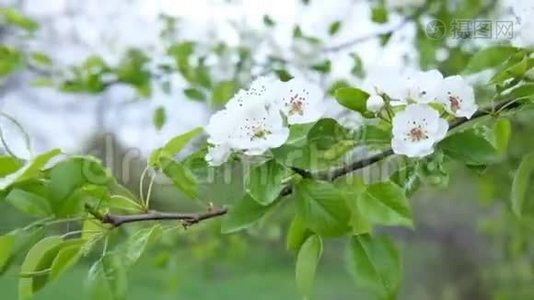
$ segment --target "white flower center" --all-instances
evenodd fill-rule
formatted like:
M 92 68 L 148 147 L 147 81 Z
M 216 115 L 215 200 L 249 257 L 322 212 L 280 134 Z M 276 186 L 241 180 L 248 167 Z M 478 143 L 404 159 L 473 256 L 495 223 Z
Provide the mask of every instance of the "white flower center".
M 406 133 L 406 137 L 403 139 L 406 141 L 417 142 L 428 139 L 429 138 L 428 133 L 428 131 L 420 124 L 416 124 L 415 120 L 413 123 L 412 121 L 412 128 L 407 132 Z M 422 121 L 426 122 L 426 119 Z
M 246 124 L 240 129 L 244 129 L 251 142 L 258 139 L 267 139 L 268 134 L 269 135 L 273 133 L 271 131 L 267 129 L 267 127 L 265 123 L 266 118 L 265 117 L 260 120 L 254 118 L 252 120 L 248 118 L 245 120 Z
M 309 92 L 304 89 L 302 89 L 301 94 L 297 93 L 293 94 L 293 89 L 291 89 L 290 92 L 290 97 L 288 102 L 287 100 L 285 105 L 289 108 L 289 110 L 288 114 L 291 115 L 297 114 L 302 116 L 304 112 L 306 102 L 306 98 L 309 94 Z M 304 96 L 301 95 L 306 95 Z
M 450 105 L 452 111 L 454 112 L 458 111 L 461 107 L 461 105 L 463 102 L 463 101 L 459 96 L 453 95 L 452 96 L 451 92 L 448 92 Z

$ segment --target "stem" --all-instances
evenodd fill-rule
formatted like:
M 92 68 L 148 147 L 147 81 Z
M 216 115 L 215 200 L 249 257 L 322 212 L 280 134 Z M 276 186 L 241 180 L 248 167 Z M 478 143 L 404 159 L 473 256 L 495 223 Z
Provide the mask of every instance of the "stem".
M 153 211 L 144 214 L 130 215 L 117 215 L 111 214 L 99 215 L 95 215 L 95 217 L 105 224 L 109 224 L 118 227 L 124 224 L 145 221 L 168 220 L 178 220 L 183 222 L 184 226 L 189 226 L 200 222 L 206 220 L 224 215 L 228 212 L 226 208 L 219 209 L 208 210 L 208 212 L 200 213 L 172 213 Z

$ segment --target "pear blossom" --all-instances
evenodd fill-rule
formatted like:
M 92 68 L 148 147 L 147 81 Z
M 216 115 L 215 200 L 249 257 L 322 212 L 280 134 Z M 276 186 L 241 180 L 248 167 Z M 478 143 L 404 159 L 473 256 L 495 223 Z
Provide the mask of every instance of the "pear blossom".
M 276 148 L 282 145 L 287 139 L 289 135 L 289 130 L 284 124 L 282 116 L 278 110 L 264 106 L 261 102 L 254 105 L 247 105 L 240 109 L 233 111 L 230 117 L 234 119 L 237 124 L 231 132 L 231 137 L 229 144 L 235 149 L 243 150 L 248 155 L 260 155 L 272 148 Z
M 405 97 L 409 99 L 418 103 L 429 103 L 435 101 L 440 90 L 440 86 L 443 80 L 443 75 L 437 70 L 431 70 L 429 71 L 419 71 L 409 75 L 407 77 L 405 80 L 406 88 L 406 93 Z
M 456 76 L 451 76 L 444 79 L 440 88 L 440 94 L 438 97 L 439 101 L 444 104 L 446 111 L 458 117 L 462 117 L 471 118 L 478 108 L 475 102 L 474 90 L 460 75 L 454 75 Z
M 279 94 L 279 101 L 278 106 L 284 115 L 287 116 L 287 120 L 289 124 L 299 124 L 308 123 L 316 121 L 322 117 L 326 110 L 325 104 L 323 102 L 323 94 L 320 88 L 301 79 L 294 78 L 289 81 L 281 84 Z
M 214 166 L 219 166 L 226 162 L 230 156 L 232 152 L 232 149 L 226 144 L 217 144 L 219 145 L 215 145 L 208 148 L 208 152 L 205 158 L 209 165 Z
M 253 104 L 260 101 L 266 106 L 274 105 L 277 101 L 281 83 L 276 79 L 272 77 L 262 76 L 253 81 L 250 86 L 247 90 L 242 89 L 237 92 L 227 103 L 225 107 L 231 109 L 241 107 L 245 106 L 243 105 Z
M 250 98 L 246 105 L 225 109 L 218 112 L 212 116 L 206 128 L 208 135 L 208 143 L 212 144 L 205 158 L 208 163 L 214 166 L 219 165 L 225 162 L 233 151 L 238 151 L 242 152 L 246 155 L 261 155 L 270 149 L 279 147 L 286 141 L 289 135 L 289 130 L 284 124 L 282 116 L 279 111 L 267 106 L 260 100 L 254 99 L 258 96 Z
M 407 86 L 404 74 L 399 70 L 391 68 L 372 68 L 368 73 L 366 79 L 362 84 L 362 88 L 371 95 L 381 96 L 379 94 L 387 94 L 392 100 L 392 105 L 398 105 L 405 104 L 405 99 L 407 92 Z
M 448 124 L 446 120 L 440 118 L 439 113 L 427 104 L 411 104 L 406 107 L 404 111 L 398 112 L 393 119 L 393 131 L 392 148 L 395 154 L 402 154 L 411 157 L 423 157 L 431 154 L 434 150 L 434 145 L 445 137 L 448 129 Z
M 380 111 L 384 106 L 384 101 L 381 96 L 371 94 L 369 98 L 367 99 L 366 106 L 368 111 L 376 113 Z

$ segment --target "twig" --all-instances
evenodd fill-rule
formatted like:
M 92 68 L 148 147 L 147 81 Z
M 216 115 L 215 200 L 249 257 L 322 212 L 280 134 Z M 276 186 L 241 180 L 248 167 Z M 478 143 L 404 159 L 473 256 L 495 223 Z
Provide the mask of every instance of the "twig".
M 172 213 L 155 211 L 151 211 L 145 214 L 125 215 L 106 214 L 102 215 L 89 208 L 88 209 L 89 212 L 103 223 L 112 225 L 114 227 L 118 227 L 124 224 L 145 221 L 168 220 L 181 220 L 184 226 L 188 226 L 199 223 L 199 222 L 224 215 L 228 212 L 226 208 L 209 210 L 209 211 L 201 213 Z
M 356 45 L 378 37 L 382 35 L 392 34 L 400 30 L 407 25 L 410 21 L 415 19 L 419 17 L 428 7 L 431 1 L 426 1 L 426 3 L 413 12 L 413 13 L 406 17 L 395 26 L 389 30 L 374 32 L 354 39 L 340 44 L 335 46 L 323 48 L 321 52 L 336 52 Z

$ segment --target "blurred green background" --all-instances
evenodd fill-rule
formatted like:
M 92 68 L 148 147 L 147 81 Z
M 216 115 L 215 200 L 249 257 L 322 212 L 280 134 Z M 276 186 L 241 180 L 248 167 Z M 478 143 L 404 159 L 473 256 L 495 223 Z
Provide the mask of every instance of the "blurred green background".
M 534 149 L 534 114 L 526 111 L 514 116 L 512 140 L 506 157 L 495 166 L 474 169 L 450 163 L 446 165 L 448 174 L 437 174 L 434 181 L 426 183 L 410 200 L 414 213 L 415 229 L 377 228 L 376 232 L 386 232 L 395 238 L 402 251 L 404 276 L 400 300 L 534 300 L 534 188 L 529 188 L 523 219 L 519 222 L 510 211 L 510 190 L 513 173 L 523 155 Z M 219 1 L 259 10 L 257 14 L 244 12 L 260 21 L 263 31 L 249 30 L 249 24 L 232 24 L 241 35 L 237 46 L 224 48 L 239 57 L 236 61 L 218 53 L 217 64 L 208 66 L 214 81 L 233 80 L 237 87 L 247 85 L 254 73 L 275 70 L 278 75 L 288 71 L 309 75 L 322 83 L 325 91 L 344 84 L 360 84 L 369 65 L 382 66 L 393 60 L 424 69 L 437 68 L 447 75 L 461 73 L 474 52 L 494 41 L 477 39 L 430 39 L 425 32 L 425 21 L 438 18 L 448 24 L 457 19 L 513 20 L 506 5 L 513 1 L 476 0 L 456 1 L 346 1 L 349 8 L 364 7 L 368 14 L 352 16 L 342 27 L 341 37 L 327 33 L 333 18 L 322 16 L 307 22 L 322 27 L 325 46 L 338 44 L 354 36 L 353 31 L 361 30 L 363 37 L 371 28 L 355 26 L 364 19 L 378 28 L 385 23 L 409 17 L 411 24 L 405 37 L 388 32 L 378 35 L 372 42 L 343 53 L 299 53 L 288 58 L 296 67 L 279 58 L 287 49 L 268 52 L 267 58 L 260 64 L 253 59 L 258 45 L 275 31 L 259 6 L 259 2 Z M 45 91 L 26 84 L 28 73 L 39 72 L 29 67 L 0 82 L 0 107 L 20 118 L 39 147 L 66 146 L 73 153 L 97 154 L 119 178 L 127 178 L 124 183 L 136 194 L 145 158 L 136 157 L 125 175 L 122 163 L 134 144 L 145 154 L 169 138 L 203 122 L 222 104 L 211 99 L 185 99 L 183 88 L 195 87 L 208 94 L 212 90 L 192 81 L 168 95 L 146 90 L 146 82 L 126 82 L 140 94 L 134 97 L 113 94 L 103 85 L 94 86 L 77 77 L 70 81 L 59 75 L 64 93 Z M 292 204 L 288 203 L 247 231 L 236 234 L 221 235 L 219 221 L 213 220 L 185 230 L 178 224 L 165 223 L 166 230 L 162 241 L 152 246 L 133 269 L 129 270 L 128 299 L 299 299 L 294 278 L 295 253 L 287 250 L 284 239 L 292 216 Z M 344 240 L 325 242 L 325 252 L 320 263 L 313 299 L 374 299 L 370 295 L 356 288 L 346 266 Z M 228 184 L 216 176 L 216 184 L 205 188 L 200 203 L 185 199 L 178 190 L 164 184 L 155 184 L 152 202 L 155 208 L 172 211 L 205 209 L 210 201 L 220 205 L 231 202 L 240 196 L 227 193 Z M 84 290 L 84 279 L 97 254 L 93 253 L 67 274 L 45 288 L 34 299 L 91 299 Z M 87 47 L 81 53 L 74 51 L 68 64 L 82 65 L 88 54 L 99 53 L 114 64 L 122 58 L 114 47 L 102 49 L 117 42 L 99 36 L 93 39 L 90 30 L 97 21 L 77 15 L 72 18 L 82 20 L 79 30 Z M 142 49 L 150 56 L 154 48 L 197 37 L 195 31 L 187 37 L 165 37 L 166 31 L 146 33 L 147 25 L 118 19 L 119 37 L 126 36 L 135 40 L 122 43 L 142 48 L 135 38 L 148 36 L 157 39 L 157 46 Z M 0 234 L 25 225 L 30 221 L 5 203 L 0 201 Z M 17 299 L 18 269 L 13 267 L 0 276 L 0 299 Z M 131 1 L 121 1 L 122 5 L 109 10 L 127 19 L 138 10 L 147 14 L 152 6 Z M 0 41 L 24 49 L 28 37 L 11 33 L 0 26 Z M 53 30 L 48 40 L 41 41 L 46 51 L 64 54 Z M 316 11 L 343 10 L 345 6 L 336 2 L 310 0 L 317 5 Z M 120 228 L 111 242 L 119 242 L 135 229 L 150 224 L 131 224 Z M 202 51 L 211 51 L 221 44 L 209 35 L 198 41 Z M 303 26 L 306 36 L 300 38 L 314 47 L 325 47 L 314 36 L 317 32 Z M 40 0 L 27 1 L 9 1 L 12 6 L 39 13 L 34 7 Z M 479 103 L 488 102 L 494 91 L 482 85 L 477 94 Z M 297 9 L 287 20 L 300 22 L 317 12 L 302 13 Z M 91 2 L 98 17 L 114 20 L 115 16 L 99 13 L 102 2 Z M 152 111 L 165 106 L 167 123 L 154 117 Z M 62 99 L 70 92 L 65 88 L 67 83 L 77 83 L 76 97 Z M 43 23 L 44 32 L 55 18 L 41 16 L 38 21 Z M 133 50 L 124 61 L 134 61 L 143 56 Z M 218 27 L 211 24 L 186 24 L 194 29 Z M 240 186 L 239 170 L 233 170 L 232 184 Z M 287 29 L 290 40 L 295 39 L 297 26 Z M 389 2 L 414 4 L 401 7 L 384 6 Z M 286 12 L 285 2 L 277 1 L 278 11 Z M 181 2 L 182 7 L 196 21 L 196 15 L 186 9 L 189 3 Z M 73 228 L 58 226 L 53 229 L 61 233 Z M 336 67 L 351 66 L 342 75 Z M 115 157 L 109 162 L 109 142 Z M 116 25 L 103 24 L 104 33 Z M 145 76 L 141 67 L 131 72 Z M 482 73 L 477 82 L 488 82 Z M 52 137 L 62 137 L 56 146 Z M 123 63 L 127 67 L 136 67 L 136 63 Z M 164 18 L 168 26 L 174 18 Z M 73 11 L 85 11 L 74 6 Z M 60 24 L 60 29 L 72 29 Z

